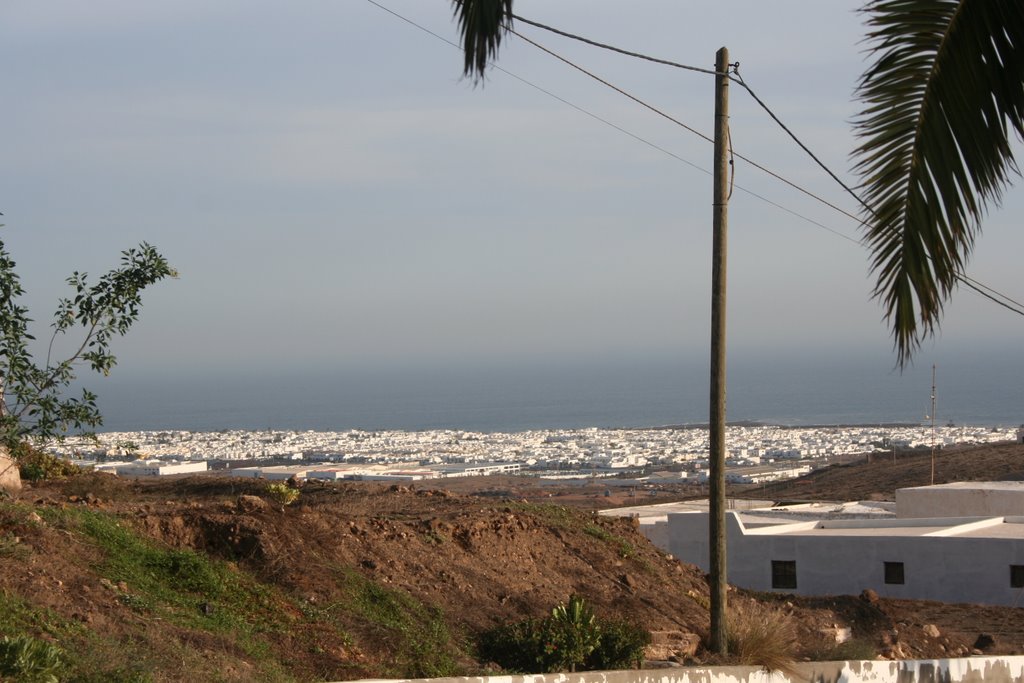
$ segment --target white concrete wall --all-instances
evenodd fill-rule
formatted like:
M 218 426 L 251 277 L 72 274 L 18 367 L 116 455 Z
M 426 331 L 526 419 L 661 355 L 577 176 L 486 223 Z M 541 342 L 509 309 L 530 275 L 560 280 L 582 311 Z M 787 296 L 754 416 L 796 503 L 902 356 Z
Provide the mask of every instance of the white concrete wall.
M 1024 542 L 1019 538 L 938 536 L 886 536 L 883 529 L 866 529 L 859 536 L 852 529 L 841 535 L 802 535 L 797 533 L 777 534 L 771 527 L 746 530 L 733 512 L 727 515 L 727 565 L 729 582 L 748 589 L 806 595 L 857 594 L 869 587 L 884 597 L 926 599 L 950 602 L 1024 606 L 1024 590 L 1010 587 L 1010 565 L 1024 565 Z M 682 561 L 693 563 L 708 572 L 708 516 L 701 513 L 669 515 L 667 543 L 658 545 Z M 796 561 L 797 589 L 772 589 L 771 560 Z M 905 584 L 885 584 L 884 579 L 884 562 L 904 562 Z M 815 521 L 798 525 L 805 530 L 815 527 Z M 791 531 L 799 527 L 786 525 Z
M 766 670 L 762 667 L 745 666 L 689 667 L 619 671 L 424 679 L 418 681 L 436 683 L 805 683 L 809 681 L 823 683 L 1024 683 L 1024 656 L 1003 657 L 981 657 L 961 659 L 882 661 L 820 662 L 795 663 L 788 672 Z M 415 679 L 403 679 L 403 683 L 414 683 Z
M 897 489 L 896 494 L 897 516 L 904 518 L 934 517 L 999 516 L 1024 515 L 1024 482 L 964 482 L 955 484 Z

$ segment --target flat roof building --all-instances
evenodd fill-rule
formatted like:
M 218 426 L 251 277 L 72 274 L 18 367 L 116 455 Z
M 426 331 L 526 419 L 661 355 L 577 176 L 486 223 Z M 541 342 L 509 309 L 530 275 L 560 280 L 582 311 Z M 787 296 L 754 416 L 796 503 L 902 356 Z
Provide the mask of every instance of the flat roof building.
M 1024 508 L 1024 486 L 1016 482 L 982 482 L 898 490 L 894 512 L 892 504 L 868 503 L 823 504 L 727 512 L 728 582 L 748 589 L 809 595 L 856 594 L 869 588 L 886 597 L 1016 606 L 1024 603 Z M 708 571 L 708 512 L 667 512 L 662 520 L 658 512 L 640 517 L 641 529 L 657 546 Z

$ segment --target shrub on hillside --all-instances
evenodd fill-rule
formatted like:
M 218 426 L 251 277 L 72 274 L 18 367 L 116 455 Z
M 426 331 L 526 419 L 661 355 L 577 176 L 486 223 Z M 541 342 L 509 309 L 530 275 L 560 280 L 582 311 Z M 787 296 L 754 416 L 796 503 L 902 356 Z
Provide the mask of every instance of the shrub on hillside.
M 645 646 L 650 642 L 650 634 L 643 629 L 625 622 L 603 620 L 595 616 L 583 598 L 573 595 L 568 602 L 557 605 L 548 617 L 541 619 L 531 619 L 499 626 L 483 633 L 478 639 L 477 650 L 480 661 L 496 663 L 506 671 L 521 673 L 543 673 L 563 671 L 620 669 L 629 667 L 643 660 Z
M 266 490 L 267 494 L 275 501 L 282 505 L 289 505 L 299 499 L 300 491 L 290 487 L 286 484 L 282 483 L 273 483 L 267 485 Z
M 60 650 L 51 643 L 26 636 L 12 638 L 6 637 L 0 638 L 0 677 L 24 683 L 58 683 L 63 667 Z
M 39 481 L 57 479 L 63 479 L 81 472 L 81 468 L 62 458 L 38 449 L 23 441 L 11 454 L 18 464 L 20 477 L 26 481 Z
M 600 641 L 587 660 L 586 670 L 616 670 L 642 666 L 646 647 L 652 641 L 650 632 L 629 622 L 618 620 L 602 622 Z

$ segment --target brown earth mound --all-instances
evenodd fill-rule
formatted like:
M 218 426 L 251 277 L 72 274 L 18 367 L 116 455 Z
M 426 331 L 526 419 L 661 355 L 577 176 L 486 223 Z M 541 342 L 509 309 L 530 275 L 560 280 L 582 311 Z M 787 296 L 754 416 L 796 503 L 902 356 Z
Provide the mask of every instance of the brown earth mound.
M 696 569 L 654 548 L 627 519 L 606 519 L 578 507 L 438 489 L 367 484 L 305 485 L 296 503 L 285 506 L 268 494 L 266 483 L 211 477 L 135 482 L 88 473 L 65 481 L 27 487 L 17 498 L 0 503 L 0 635 L 28 634 L 54 641 L 73 654 L 78 680 L 170 680 L 218 678 L 225 680 L 321 680 L 479 672 L 485 664 L 473 659 L 472 639 L 484 628 L 544 614 L 573 593 L 585 597 L 600 615 L 632 621 L 652 631 L 705 635 L 708 627 L 706 580 Z M 803 598 L 730 591 L 730 604 L 753 611 L 766 606 L 792 615 L 799 629 L 800 658 L 839 656 L 834 633 L 848 627 L 860 648 L 850 656 L 935 657 L 968 653 L 977 646 L 989 653 L 1024 653 L 1023 610 L 878 599 L 874 596 Z M 681 660 L 706 657 L 701 651 L 689 657 L 682 647 L 660 653 Z M 477 487 L 493 487 L 495 482 L 480 478 Z M 503 483 L 514 495 L 518 479 Z

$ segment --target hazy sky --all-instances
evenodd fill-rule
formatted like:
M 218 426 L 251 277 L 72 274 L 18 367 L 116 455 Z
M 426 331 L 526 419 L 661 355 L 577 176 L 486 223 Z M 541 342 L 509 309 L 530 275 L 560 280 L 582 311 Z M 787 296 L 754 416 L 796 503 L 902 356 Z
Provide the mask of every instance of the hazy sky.
M 0 10 L 2 80 L 0 194 L 4 240 L 18 263 L 34 316 L 46 321 L 66 276 L 76 269 L 97 274 L 116 264 L 119 252 L 144 240 L 156 245 L 182 274 L 146 293 L 142 322 L 118 347 L 121 373 L 247 372 L 568 356 L 607 358 L 646 354 L 706 354 L 709 332 L 711 186 L 710 169 L 712 146 L 512 36 L 498 64 L 533 86 L 494 70 L 483 88 L 461 78 L 461 52 L 364 0 L 175 2 L 6 0 Z M 708 68 L 724 44 L 750 86 L 841 176 L 849 179 L 854 84 L 865 66 L 858 2 L 783 1 L 617 2 L 516 0 L 518 14 L 625 48 Z M 739 354 L 789 348 L 875 354 L 891 367 L 890 340 L 871 292 L 864 249 L 748 194 L 747 189 L 854 238 L 855 223 L 738 161 L 730 214 L 729 347 Z M 712 132 L 712 77 L 625 58 L 520 25 L 520 31 L 704 133 Z M 787 139 L 746 93 L 733 86 L 731 127 L 735 149 L 853 211 L 853 203 Z M 968 273 L 1022 301 L 1024 188 L 1016 187 L 989 217 Z M 947 309 L 939 342 L 926 345 L 919 364 L 950 348 L 1019 346 L 1022 319 L 962 290 Z M 458 41 L 448 0 L 381 0 L 381 4 L 451 41 Z M 689 162 L 683 163 L 540 91 L 545 90 Z

